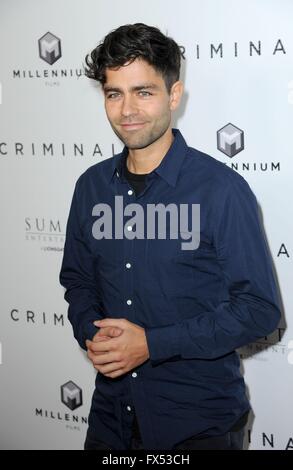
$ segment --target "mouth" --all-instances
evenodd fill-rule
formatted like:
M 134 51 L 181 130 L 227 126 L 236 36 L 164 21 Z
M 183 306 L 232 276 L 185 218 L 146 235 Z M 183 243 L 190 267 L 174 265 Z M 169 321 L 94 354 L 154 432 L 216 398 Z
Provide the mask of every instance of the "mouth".
M 134 130 L 139 129 L 145 125 L 145 123 L 127 123 L 125 124 L 121 124 L 121 127 L 125 130 Z

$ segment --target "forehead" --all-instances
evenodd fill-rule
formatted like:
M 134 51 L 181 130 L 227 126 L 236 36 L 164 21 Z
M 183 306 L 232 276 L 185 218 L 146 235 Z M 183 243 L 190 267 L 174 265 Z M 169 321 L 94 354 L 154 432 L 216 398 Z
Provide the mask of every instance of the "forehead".
M 165 84 L 162 76 L 152 65 L 148 64 L 145 60 L 141 59 L 136 59 L 132 62 L 129 62 L 120 67 L 112 68 L 106 68 L 105 72 L 106 82 L 107 85 L 118 85 L 126 83 L 129 85 L 135 85 L 137 81 L 151 81 L 157 84 Z

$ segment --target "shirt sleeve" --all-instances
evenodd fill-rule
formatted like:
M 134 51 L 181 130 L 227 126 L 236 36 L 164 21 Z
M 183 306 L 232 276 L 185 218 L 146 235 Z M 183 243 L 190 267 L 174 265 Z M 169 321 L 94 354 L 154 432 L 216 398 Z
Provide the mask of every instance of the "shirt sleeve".
M 63 258 L 59 279 L 61 284 L 66 290 L 63 298 L 68 302 L 68 318 L 72 325 L 75 338 L 83 349 L 87 349 L 85 343 L 86 339 L 92 339 L 99 329 L 93 325 L 93 322 L 102 318 L 99 302 L 95 285 L 94 260 L 84 236 L 81 224 L 80 202 L 82 199 L 79 187 L 80 177 L 75 186 L 68 218 L 66 229 L 66 234 Z
M 183 358 L 215 359 L 267 335 L 276 329 L 281 316 L 279 295 L 274 276 L 272 262 L 260 220 L 257 201 L 248 184 L 243 178 L 237 174 L 237 178 L 231 178 L 214 205 L 213 228 L 213 240 L 218 262 L 221 267 L 223 279 L 229 295 L 227 300 L 220 303 L 214 311 L 208 311 L 200 313 L 195 316 L 170 325 L 159 327 L 146 328 L 146 335 L 151 361 L 155 362 L 169 359 L 177 355 Z

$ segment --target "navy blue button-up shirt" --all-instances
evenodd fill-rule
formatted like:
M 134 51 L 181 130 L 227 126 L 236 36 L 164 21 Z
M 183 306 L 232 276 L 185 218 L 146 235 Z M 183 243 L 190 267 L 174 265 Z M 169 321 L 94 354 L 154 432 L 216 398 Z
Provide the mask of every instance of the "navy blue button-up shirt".
M 129 449 L 134 408 L 136 413 L 145 449 L 170 449 L 178 443 L 194 435 L 201 437 L 220 435 L 231 429 L 240 416 L 249 409 L 244 382 L 239 370 L 239 360 L 236 349 L 270 333 L 276 328 L 280 317 L 279 302 L 271 261 L 259 219 L 257 201 L 246 181 L 237 173 L 210 156 L 188 146 L 178 130 L 173 129 L 174 139 L 172 145 L 157 168 L 147 175 L 145 188 L 137 197 L 122 172 L 127 156 L 127 150 L 92 166 L 83 173 L 77 181 L 69 213 L 60 282 L 66 289 L 65 298 L 69 305 L 68 314 L 76 338 L 82 348 L 86 349 L 85 339 L 92 339 L 97 330 L 92 321 L 105 317 L 124 318 L 145 328 L 150 358 L 134 370 L 114 379 L 98 373 L 89 419 L 89 431 L 91 436 L 108 444 L 115 449 Z M 152 238 L 100 238 L 93 236 L 93 224 L 99 218 L 92 215 L 95 204 L 106 204 L 114 210 L 116 196 L 123 196 L 123 207 L 132 203 L 140 204 L 146 214 L 147 204 L 200 204 L 200 243 L 197 249 L 182 250 L 182 239 L 168 236 L 164 239 Z M 132 217 L 124 218 L 124 224 Z

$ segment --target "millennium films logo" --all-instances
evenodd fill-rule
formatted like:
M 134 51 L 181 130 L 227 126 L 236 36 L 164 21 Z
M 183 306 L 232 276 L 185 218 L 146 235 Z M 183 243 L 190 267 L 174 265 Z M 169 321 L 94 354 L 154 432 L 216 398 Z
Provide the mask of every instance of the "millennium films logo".
M 224 126 L 217 131 L 217 149 L 222 153 L 229 157 L 230 160 L 224 162 L 225 164 L 234 170 L 245 173 L 246 172 L 266 172 L 270 171 L 271 172 L 280 171 L 280 162 L 241 161 L 239 162 L 231 159 L 240 153 L 244 150 L 244 131 L 235 125 L 230 122 Z
M 27 241 L 37 243 L 42 251 L 53 252 L 63 252 L 65 239 L 65 233 L 61 226 L 60 220 L 42 217 L 25 217 L 25 240 Z
M 79 78 L 85 75 L 83 67 L 73 68 L 58 68 L 52 67 L 63 55 L 61 49 L 61 39 L 54 34 L 48 31 L 42 37 L 37 40 L 38 42 L 39 58 L 50 66 L 45 69 L 38 68 L 36 69 L 28 68 L 30 69 L 16 69 L 12 70 L 12 78 L 17 79 L 43 79 L 46 86 L 59 86 L 61 81 L 71 78 Z M 35 43 L 34 46 L 31 50 L 31 54 L 35 54 Z
M 68 382 L 61 386 L 61 400 L 63 404 L 73 411 L 74 410 L 82 405 L 82 389 L 73 382 L 72 381 L 68 381 Z
M 35 409 L 35 416 L 39 418 L 45 418 L 50 421 L 65 424 L 66 429 L 73 431 L 79 431 L 83 430 L 80 425 L 87 425 L 88 421 L 87 417 L 59 410 L 52 410 L 41 407 Z M 82 389 L 71 380 L 64 384 L 60 387 L 61 393 L 61 400 L 64 405 L 72 411 L 75 410 L 83 405 L 82 394 Z
M 56 36 L 49 32 L 48 32 L 38 40 L 39 50 L 39 54 L 40 58 L 44 60 L 46 62 L 51 65 L 55 63 L 61 56 L 61 40 Z
M 244 132 L 240 129 L 231 123 L 229 123 L 217 131 L 217 146 L 218 150 L 224 153 L 231 158 L 233 157 L 244 149 Z

